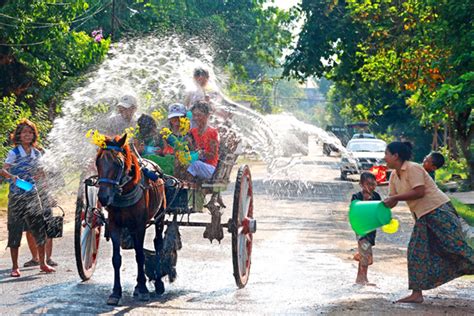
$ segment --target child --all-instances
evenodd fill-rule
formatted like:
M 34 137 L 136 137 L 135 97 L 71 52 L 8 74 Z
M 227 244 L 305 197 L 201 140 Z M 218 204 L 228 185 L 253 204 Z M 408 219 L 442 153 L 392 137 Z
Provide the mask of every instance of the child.
M 358 253 L 354 257 L 355 260 L 359 261 L 358 270 L 356 281 L 357 284 L 368 285 L 375 285 L 370 283 L 369 282 L 367 276 L 368 268 L 373 262 L 372 248 L 375 244 L 376 231 L 373 231 L 364 236 L 357 236 L 358 242 Z M 364 201 L 375 200 L 381 200 L 381 196 L 375 191 L 377 184 L 375 175 L 369 172 L 362 172 L 359 184 L 363 190 L 353 195 L 351 201 L 358 200 Z
M 211 179 L 213 175 L 218 162 L 219 137 L 217 129 L 208 126 L 208 122 L 211 110 L 209 104 L 203 101 L 197 101 L 192 108 L 193 118 L 197 127 L 191 128 L 190 133 L 192 136 L 194 142 L 194 146 L 199 153 L 199 160 L 193 161 L 186 171 L 193 177 L 201 179 Z
M 443 166 L 445 162 L 443 155 L 438 152 L 432 152 L 424 158 L 423 163 L 423 168 L 426 170 L 433 180 L 435 180 L 435 171 Z
M 18 262 L 18 257 L 24 225 L 25 223 L 27 228 L 32 234 L 36 242 L 37 247 L 40 270 L 47 273 L 55 272 L 55 269 L 50 266 L 46 263 L 45 247 L 46 241 L 46 226 L 42 209 L 39 195 L 36 188 L 28 192 L 14 185 L 19 177 L 20 178 L 34 184 L 40 174 L 38 163 L 41 153 L 37 147 L 38 132 L 35 124 L 24 118 L 17 126 L 11 138 L 15 146 L 8 154 L 3 167 L 0 171 L 0 175 L 10 179 L 12 182 L 8 198 L 8 246 L 10 249 L 12 264 L 11 277 L 20 277 L 20 272 Z

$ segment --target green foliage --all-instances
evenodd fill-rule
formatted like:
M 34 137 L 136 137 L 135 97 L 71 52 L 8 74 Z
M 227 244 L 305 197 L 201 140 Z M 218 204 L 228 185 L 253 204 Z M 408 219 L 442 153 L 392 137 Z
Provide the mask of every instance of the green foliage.
M 339 103 L 336 107 L 344 118 L 365 119 L 372 123 L 376 122 L 375 116 L 387 117 L 386 113 L 394 107 L 399 112 L 400 106 L 410 109 L 404 114 L 415 115 L 422 126 L 445 125 L 453 126 L 456 131 L 456 139 L 468 163 L 471 186 L 474 187 L 474 154 L 470 149 L 474 136 L 473 90 L 474 48 L 474 29 L 472 25 L 472 1 L 468 0 L 409 0 L 405 1 L 385 0 L 369 1 L 303 0 L 300 7 L 307 19 L 294 52 L 285 61 L 285 74 L 299 78 L 311 76 L 325 76 L 336 83 L 336 91 L 332 96 Z M 393 117 L 391 122 L 405 121 L 407 116 Z M 391 124 L 383 126 L 388 130 Z
M 474 207 L 461 203 L 460 201 L 454 198 L 451 198 L 451 201 L 456 209 L 456 210 L 460 216 L 466 220 L 470 226 L 474 226 Z
M 24 1 L 20 0 L 7 2 L 1 6 L 2 14 L 0 18 L 3 27 L 0 36 L 0 82 L 3 98 L 0 103 L 0 110 L 2 123 L 0 129 L 0 157 L 3 157 L 8 149 L 7 137 L 14 128 L 17 121 L 24 117 L 29 118 L 37 125 L 43 139 L 47 132 L 51 127 L 51 122 L 60 110 L 60 101 L 64 89 L 68 87 L 69 79 L 79 75 L 92 64 L 100 62 L 108 50 L 110 39 L 104 39 L 98 42 L 83 32 L 77 31 L 84 21 L 90 19 L 91 13 L 88 2 L 81 0 L 70 1 L 57 6 L 56 1 Z
M 9 189 L 8 191 L 9 185 L 5 183 L 0 183 L 0 216 L 2 213 L 6 213 L 7 208 L 8 204 L 8 195 Z
M 445 162 L 444 166 L 436 171 L 436 180 L 442 183 L 445 183 L 451 181 L 453 175 L 456 175 L 462 179 L 468 179 L 468 169 L 467 162 L 465 158 L 461 158 L 458 160 L 453 159 L 450 157 L 448 149 L 445 147 L 442 148 L 440 148 L 440 152 L 445 158 Z

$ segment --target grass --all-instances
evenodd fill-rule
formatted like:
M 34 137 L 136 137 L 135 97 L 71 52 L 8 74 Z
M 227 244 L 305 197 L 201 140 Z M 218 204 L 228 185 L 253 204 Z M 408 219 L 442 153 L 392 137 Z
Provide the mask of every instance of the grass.
M 454 198 L 451 199 L 451 200 L 457 211 L 459 215 L 465 219 L 469 224 L 469 225 L 474 226 L 474 207 L 461 203 L 460 201 Z
M 0 184 L 0 215 L 2 215 L 6 214 L 8 202 L 8 184 L 4 183 L 2 184 Z

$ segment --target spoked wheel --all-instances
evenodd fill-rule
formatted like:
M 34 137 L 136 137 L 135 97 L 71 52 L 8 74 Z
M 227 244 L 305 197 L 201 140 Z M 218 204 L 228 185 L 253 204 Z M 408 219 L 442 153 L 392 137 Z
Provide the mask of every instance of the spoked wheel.
M 229 226 L 232 234 L 232 244 L 233 266 L 235 280 L 238 287 L 243 288 L 247 284 L 250 271 L 253 234 L 256 230 L 256 222 L 253 218 L 253 196 L 251 175 L 248 165 L 242 165 L 238 172 L 235 186 L 233 210 L 231 222 Z
M 94 186 L 85 186 L 82 182 L 78 194 L 76 205 L 75 228 L 75 251 L 76 263 L 79 275 L 83 281 L 90 279 L 95 269 L 97 261 L 99 246 L 101 231 L 104 221 L 103 214 L 99 207 L 100 207 L 97 196 L 98 192 L 98 188 Z

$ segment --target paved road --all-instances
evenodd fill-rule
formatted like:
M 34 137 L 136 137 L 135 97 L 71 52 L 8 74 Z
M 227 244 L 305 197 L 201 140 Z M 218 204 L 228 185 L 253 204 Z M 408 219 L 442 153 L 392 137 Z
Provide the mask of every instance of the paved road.
M 149 314 L 153 313 L 186 314 L 282 313 L 377 314 L 385 312 L 398 315 L 415 314 L 468 314 L 474 311 L 473 278 L 459 279 L 427 293 L 427 302 L 420 306 L 391 304 L 393 300 L 407 293 L 405 249 L 411 227 L 411 220 L 405 206 L 394 210 L 401 223 L 401 231 L 394 235 L 379 234 L 375 251 L 375 263 L 369 272 L 369 279 L 376 283 L 378 287 L 365 287 L 353 286 L 357 267 L 351 257 L 355 243 L 353 234 L 347 222 L 347 202 L 355 184 L 337 181 L 337 158 L 307 157 L 289 167 L 285 176 L 269 175 L 261 164 L 252 163 L 255 187 L 255 216 L 258 221 L 258 230 L 254 237 L 254 246 L 250 279 L 246 288 L 238 290 L 233 280 L 230 235 L 226 234 L 221 244 L 211 244 L 202 238 L 202 228 L 181 228 L 183 248 L 178 254 L 178 279 L 172 284 L 165 283 L 167 288 L 165 294 L 146 303 L 135 301 L 132 297 L 135 275 L 134 253 L 130 251 L 123 251 L 122 279 L 124 290 L 122 305 L 117 307 L 106 306 L 105 302 L 112 288 L 113 276 L 110 244 L 102 240 L 98 267 L 91 281 L 80 282 L 74 263 L 72 225 L 66 225 L 66 236 L 56 241 L 54 258 L 60 263 L 57 273 L 49 275 L 39 274 L 37 268 L 23 269 L 21 279 L 9 278 L 9 255 L 2 250 L 0 254 L 0 314 L 38 313 L 59 314 Z M 231 189 L 224 194 L 227 205 L 232 205 Z M 21 262 L 28 260 L 26 247 L 21 249 Z M 207 214 L 198 214 L 193 218 L 207 220 Z M 301 176 L 288 182 L 283 179 L 297 174 Z M 151 229 L 147 238 L 149 248 L 153 237 Z M 230 209 L 222 218 L 229 218 Z

